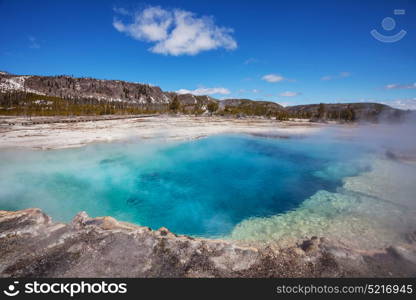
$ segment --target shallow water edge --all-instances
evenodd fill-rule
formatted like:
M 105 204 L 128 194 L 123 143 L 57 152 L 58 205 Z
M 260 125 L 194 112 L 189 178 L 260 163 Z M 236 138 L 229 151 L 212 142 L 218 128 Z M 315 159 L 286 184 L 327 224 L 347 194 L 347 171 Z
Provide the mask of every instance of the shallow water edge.
M 39 152 L 2 152 L 0 179 L 0 202 L 3 209 L 22 209 L 37 205 L 59 221 L 69 221 L 79 210 L 85 210 L 93 216 L 110 215 L 118 219 L 156 228 L 164 226 L 177 233 L 208 237 L 223 237 L 229 234 L 235 225 L 251 217 L 269 217 L 296 209 L 303 201 L 321 190 L 333 192 L 340 186 L 344 177 L 354 175 L 366 170 L 369 166 L 363 159 L 366 155 L 366 151 L 349 142 L 329 140 L 301 138 L 280 140 L 238 135 L 220 135 L 196 141 L 180 142 L 162 142 L 150 141 L 93 145 L 84 148 Z

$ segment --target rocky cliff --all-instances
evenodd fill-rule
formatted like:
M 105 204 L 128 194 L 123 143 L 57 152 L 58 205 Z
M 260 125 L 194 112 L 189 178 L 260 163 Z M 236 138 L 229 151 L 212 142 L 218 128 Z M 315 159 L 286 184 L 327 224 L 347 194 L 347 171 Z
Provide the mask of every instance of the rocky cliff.
M 77 109 L 65 107 L 64 103 L 59 103 L 59 110 L 55 102 L 65 102 L 71 105 L 92 105 L 96 108 L 102 105 L 112 106 L 118 110 L 109 111 L 107 107 L 103 113 L 100 109 L 96 109 L 91 112 L 100 114 L 117 113 L 137 113 L 137 107 L 143 110 L 150 109 L 155 112 L 164 112 L 168 110 L 168 105 L 177 97 L 181 105 L 181 112 L 201 113 L 206 112 L 209 102 L 219 102 L 210 96 L 197 96 L 189 94 L 178 94 L 174 92 L 164 92 L 159 87 L 146 84 L 128 82 L 117 80 L 102 80 L 91 78 L 77 78 L 70 76 L 25 76 L 13 75 L 2 72 L 0 76 L 0 108 L 7 109 L 25 108 L 29 107 L 37 114 L 53 109 L 60 115 L 62 110 L 66 110 L 72 113 L 76 113 Z M 50 102 L 49 107 L 38 107 L 46 102 Z M 81 113 L 88 113 L 84 109 Z M 133 112 L 131 108 L 136 108 Z M 22 109 L 19 111 L 28 111 Z
M 19 76 L 4 74 L 0 74 L 0 91 L 24 91 L 43 95 L 52 96 L 69 99 L 73 98 L 77 99 L 84 98 L 96 99 L 106 101 L 122 101 L 140 104 L 168 104 L 171 100 L 169 95 L 165 93 L 158 87 L 145 84 L 114 80 L 100 80 L 92 78 L 77 78 L 69 76 Z
M 148 228 L 117 221 L 110 217 L 90 218 L 84 213 L 79 213 L 70 224 L 55 223 L 39 209 L 29 209 L 20 211 L 0 211 L 0 277 L 7 277 L 291 277 L 388 276 L 414 276 L 416 268 L 415 232 L 409 236 L 409 244 L 368 252 L 360 251 L 337 245 L 323 238 L 312 237 L 288 248 L 279 248 L 272 245 L 243 245 L 236 242 L 193 238 L 186 236 L 178 236 L 164 228 L 154 231 Z

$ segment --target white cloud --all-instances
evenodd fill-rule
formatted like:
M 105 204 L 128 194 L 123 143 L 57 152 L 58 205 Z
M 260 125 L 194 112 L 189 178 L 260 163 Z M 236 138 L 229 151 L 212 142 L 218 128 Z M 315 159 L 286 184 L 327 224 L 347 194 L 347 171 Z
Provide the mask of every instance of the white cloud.
M 387 105 L 396 108 L 404 110 L 416 110 L 416 98 L 398 99 L 381 100 L 375 99 L 370 99 L 366 98 L 368 99 L 360 99 L 359 102 L 368 102 L 379 103 Z
M 271 83 L 279 82 L 285 79 L 285 78 L 279 75 L 275 74 L 269 74 L 265 75 L 261 78 L 264 80 Z
M 387 89 L 394 89 L 398 87 L 398 85 L 396 84 L 389 84 L 384 87 Z
M 416 98 L 412 98 L 414 99 L 398 99 L 391 101 L 387 101 L 381 103 L 397 108 L 405 110 L 416 110 Z
M 194 90 L 180 89 L 177 91 L 175 91 L 179 94 L 184 94 L 203 95 L 207 95 L 218 94 L 227 95 L 231 93 L 228 89 L 222 87 L 206 88 L 202 87 Z
M 299 95 L 302 93 L 297 92 L 288 91 L 281 93 L 280 96 L 285 97 L 294 97 Z
M 245 59 L 244 64 L 251 64 L 258 63 L 259 61 L 258 59 L 254 58 L 250 58 L 246 60 Z
M 274 102 L 284 107 L 288 106 L 293 105 L 293 103 L 287 102 Z
M 351 75 L 351 73 L 349 72 L 341 72 L 337 75 L 329 75 L 321 77 L 321 80 L 326 81 L 327 81 L 335 79 L 350 77 Z
M 114 12 L 121 15 L 130 15 L 130 13 L 127 9 L 120 7 L 118 7 L 114 6 L 113 9 Z
M 329 80 L 330 80 L 334 77 L 327 75 L 329 76 L 324 76 L 320 79 L 322 80 L 326 80 L 324 81 Z
M 384 87 L 387 89 L 416 89 L 416 82 L 412 84 L 389 84 Z
M 205 16 L 197 17 L 194 13 L 179 9 L 167 10 L 157 6 L 153 6 L 135 14 L 132 23 L 126 24 L 118 19 L 114 19 L 113 24 L 115 29 L 128 35 L 135 39 L 142 41 L 150 42 L 155 44 L 149 50 L 154 53 L 177 56 L 180 55 L 195 55 L 203 51 L 211 50 L 221 48 L 232 50 L 237 49 L 237 44 L 231 35 L 234 29 L 216 26 L 212 17 Z
M 39 49 L 40 47 L 40 46 L 35 37 L 31 36 L 28 37 L 30 43 L 29 48 L 35 49 Z

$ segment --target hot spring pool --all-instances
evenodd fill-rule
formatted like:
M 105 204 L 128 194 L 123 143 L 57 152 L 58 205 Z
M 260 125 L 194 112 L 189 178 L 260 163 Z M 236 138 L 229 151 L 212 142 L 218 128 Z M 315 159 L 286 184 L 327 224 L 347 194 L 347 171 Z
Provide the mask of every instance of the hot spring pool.
M 283 139 L 270 139 L 241 135 L 225 135 L 184 142 L 154 142 L 98 144 L 75 149 L 42 151 L 0 151 L 0 209 L 11 210 L 39 207 L 58 221 L 69 221 L 78 211 L 85 211 L 91 216 L 112 216 L 119 220 L 135 223 L 156 229 L 163 226 L 176 233 L 208 237 L 226 236 L 242 221 L 255 217 L 266 217 L 284 214 L 295 209 L 304 201 L 319 191 L 333 192 L 342 185 L 343 178 L 356 175 L 370 168 L 365 159 L 368 151 L 354 143 L 332 139 L 303 138 Z

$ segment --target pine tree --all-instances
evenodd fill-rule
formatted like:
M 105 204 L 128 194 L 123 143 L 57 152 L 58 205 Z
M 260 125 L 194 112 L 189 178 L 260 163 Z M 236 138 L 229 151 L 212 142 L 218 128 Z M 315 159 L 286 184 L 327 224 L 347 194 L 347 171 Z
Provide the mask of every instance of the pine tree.
M 318 112 L 318 118 L 320 119 L 324 119 L 326 114 L 326 110 L 325 105 L 324 103 L 320 103 L 319 105 Z
M 169 109 L 172 111 L 177 112 L 180 108 L 180 102 L 178 96 L 176 95 L 170 104 Z
M 207 106 L 208 111 L 212 114 L 211 115 L 216 111 L 218 110 L 219 106 L 217 102 L 211 101 L 213 102 L 210 102 Z

